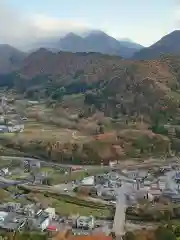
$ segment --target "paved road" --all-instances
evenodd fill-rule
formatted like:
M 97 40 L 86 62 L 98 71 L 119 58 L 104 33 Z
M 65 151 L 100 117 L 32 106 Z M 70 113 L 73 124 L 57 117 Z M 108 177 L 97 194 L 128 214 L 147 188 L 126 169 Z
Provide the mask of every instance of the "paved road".
M 28 176 L 27 178 L 20 180 L 15 180 L 7 179 L 1 176 L 0 177 L 0 187 L 2 188 L 6 188 L 10 186 L 17 185 L 21 185 L 29 183 L 32 183 L 33 182 L 33 178 L 32 176 Z M 39 180 L 42 180 L 46 178 L 47 177 L 41 176 L 37 177 L 41 179 Z
M 36 158 L 22 157 L 6 156 L 2 156 L 0 157 L 4 159 L 5 160 L 11 160 L 15 159 L 13 160 L 25 161 L 23 160 L 34 161 L 39 162 L 43 164 L 43 166 L 61 167 L 67 168 L 76 167 L 76 166 L 79 167 L 80 165 L 64 164 L 54 163 L 53 161 L 37 159 Z M 112 169 L 112 168 L 108 166 L 92 165 L 83 165 L 82 168 L 83 166 L 82 170 L 78 170 L 80 171 L 84 171 L 85 169 L 89 170 L 87 169 L 94 170 L 99 169 L 103 169 L 107 170 Z
M 130 168 L 134 169 L 152 166 L 157 166 L 162 165 L 163 162 L 164 166 L 166 164 L 172 163 L 177 161 L 177 158 L 170 158 L 172 159 L 163 160 L 159 161 L 159 159 L 149 159 L 148 161 L 144 161 L 143 163 L 136 164 L 133 162 L 129 163 L 129 164 L 125 162 L 120 163 L 117 167 L 104 166 L 96 165 L 82 165 L 83 169 L 78 171 L 84 171 L 85 169 L 90 170 L 96 170 L 100 169 L 107 170 L 107 171 L 113 169 L 118 169 L 123 168 L 132 169 Z M 5 156 L 0 156 L 5 160 L 15 160 L 24 161 L 24 160 L 40 162 L 44 166 L 58 167 L 65 168 L 78 167 L 81 165 L 68 164 L 64 164 L 56 163 L 52 161 L 48 160 L 44 160 L 36 158 L 26 157 Z

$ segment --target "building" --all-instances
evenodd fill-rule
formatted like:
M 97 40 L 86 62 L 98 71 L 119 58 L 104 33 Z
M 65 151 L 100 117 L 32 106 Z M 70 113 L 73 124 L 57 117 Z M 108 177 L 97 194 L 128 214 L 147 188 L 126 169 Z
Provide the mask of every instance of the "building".
M 169 199 L 170 201 L 175 202 L 180 202 L 180 194 L 174 189 L 168 188 L 170 189 L 167 188 L 163 191 L 162 196 L 163 196 Z
M 89 229 L 93 229 L 95 226 L 95 220 L 93 216 L 85 217 L 87 216 L 81 216 L 77 218 L 76 223 L 76 227 L 78 228 Z
M 47 228 L 48 231 L 53 232 L 57 232 L 58 228 L 57 230 L 57 226 L 53 225 L 49 225 Z
M 106 188 L 108 189 L 102 189 L 101 192 L 101 196 L 104 200 L 111 201 L 109 200 L 113 201 L 116 200 L 116 196 L 117 194 L 115 193 L 117 192 L 110 188 Z
M 94 176 L 91 176 L 84 178 L 81 182 L 82 185 L 94 185 L 95 183 L 95 177 Z
M 9 171 L 9 169 L 7 168 L 2 168 L 4 169 L 0 169 L 0 175 L 2 176 L 6 176 L 10 174 Z
M 111 167 L 115 167 L 118 163 L 117 159 L 116 161 L 109 161 L 109 166 Z
M 24 206 L 23 210 L 24 214 L 30 217 L 34 217 L 39 216 L 42 212 L 42 208 L 41 210 L 40 206 L 32 204 L 28 204 Z
M 41 214 L 35 218 L 36 229 L 42 231 L 43 231 L 48 228 L 48 227 L 50 224 L 51 219 L 49 218 L 48 214 L 44 213 Z
M 46 213 L 47 213 L 50 219 L 54 219 L 56 215 L 55 210 L 55 208 L 48 208 L 43 211 Z
M 5 206 L 6 211 L 9 212 L 16 212 L 21 208 L 21 204 L 20 203 L 12 202 L 8 202 Z
M 180 182 L 180 172 L 176 172 L 175 176 L 174 177 L 175 181 Z
M 3 115 L 0 115 L 0 124 L 5 124 L 5 119 Z
M 23 166 L 25 172 L 29 172 L 33 170 L 35 171 L 39 169 L 41 165 L 39 161 L 37 160 L 38 161 L 33 161 L 26 159 L 25 161 L 24 159 Z
M 17 215 L 16 213 L 12 212 L 8 213 L 10 212 L 0 212 L 0 229 L 2 230 L 9 231 L 7 232 L 12 231 L 17 231 L 21 230 L 24 226 L 26 222 L 26 220 L 25 216 Z
M 8 133 L 9 131 L 8 127 L 4 125 L 0 125 L 0 133 Z
M 11 132 L 23 132 L 24 130 L 24 124 L 14 124 L 16 125 L 8 126 L 8 131 Z

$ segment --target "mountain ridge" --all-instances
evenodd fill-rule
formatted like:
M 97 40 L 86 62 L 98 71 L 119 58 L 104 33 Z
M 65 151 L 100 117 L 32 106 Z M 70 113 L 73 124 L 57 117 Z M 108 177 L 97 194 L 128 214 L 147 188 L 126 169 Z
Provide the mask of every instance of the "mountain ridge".
M 25 53 L 7 44 L 0 44 L 0 73 L 4 73 L 4 74 L 12 71 L 22 62 L 26 55 Z
M 154 59 L 161 58 L 159 57 L 163 54 L 176 54 L 174 55 L 180 54 L 180 44 L 179 46 L 180 38 L 180 30 L 176 30 L 164 36 L 159 40 L 155 43 L 149 47 L 144 48 L 137 52 L 133 54 L 133 59 L 141 60 L 150 59 Z
M 99 30 L 95 30 L 97 31 L 89 31 L 85 33 L 87 34 L 78 34 L 73 32 L 69 32 L 69 33 L 62 37 L 53 37 L 42 39 L 33 43 L 29 45 L 24 44 L 24 49 L 30 53 L 42 47 L 45 48 L 52 50 L 54 52 L 64 51 L 73 52 L 98 52 L 106 54 L 115 55 L 120 56 L 126 58 L 130 58 L 133 54 L 136 51 L 144 47 L 139 44 L 135 43 L 132 41 L 128 41 L 116 39 L 112 37 L 104 32 Z
M 82 37 L 76 34 L 67 35 L 63 38 L 60 39 L 60 43 L 59 48 L 62 50 L 73 52 L 99 52 L 104 54 L 117 55 L 126 58 L 130 58 L 134 53 L 136 51 L 144 47 L 140 45 L 132 42 L 126 43 L 124 41 L 122 42 L 112 37 L 101 31 L 93 31 L 86 35 L 86 36 Z

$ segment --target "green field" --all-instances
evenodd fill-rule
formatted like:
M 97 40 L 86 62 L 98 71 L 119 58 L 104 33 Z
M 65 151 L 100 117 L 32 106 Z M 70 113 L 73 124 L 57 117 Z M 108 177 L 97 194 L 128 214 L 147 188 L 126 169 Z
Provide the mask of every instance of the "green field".
M 86 171 L 81 171 L 73 172 L 70 174 L 64 175 L 66 174 L 60 174 L 58 171 L 53 173 L 51 176 L 51 184 L 54 185 L 66 182 L 68 182 L 76 180 L 81 180 L 86 177 L 89 176 L 93 175 L 102 174 L 107 172 L 108 171 L 103 168 L 100 168 L 96 169 L 89 169 Z
M 98 218 L 103 218 L 110 217 L 111 215 L 111 209 L 106 207 L 105 205 L 104 208 L 101 204 L 97 204 L 95 202 L 93 206 L 92 203 L 90 203 L 83 201 L 85 204 L 86 205 L 82 205 L 82 202 L 80 198 L 79 201 L 79 205 L 77 199 L 78 198 L 74 198 L 74 203 L 72 197 L 71 200 L 67 197 L 68 198 L 61 196 L 57 196 L 48 194 L 48 195 L 41 193 L 31 193 L 28 195 L 32 196 L 28 198 L 31 198 L 37 202 L 40 202 L 46 204 L 55 208 L 57 213 L 59 213 L 61 215 L 69 215 L 73 214 L 88 215 L 92 215 Z

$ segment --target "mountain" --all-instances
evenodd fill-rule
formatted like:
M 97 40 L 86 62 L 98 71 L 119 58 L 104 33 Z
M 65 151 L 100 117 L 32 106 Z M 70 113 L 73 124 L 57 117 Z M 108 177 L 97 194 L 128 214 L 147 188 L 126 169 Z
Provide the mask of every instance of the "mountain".
M 159 41 L 149 47 L 145 48 L 142 49 L 134 54 L 133 58 L 136 59 L 142 59 L 140 60 L 149 59 L 155 59 L 159 58 L 162 54 L 180 54 L 180 30 L 176 30 L 160 39 Z
M 178 126 L 180 122 L 180 57 L 168 56 L 155 61 L 135 61 L 122 59 L 116 56 L 104 55 L 100 53 L 78 53 L 64 52 L 54 53 L 43 48 L 37 51 L 32 53 L 23 60 L 16 71 L 9 74 L 9 86 L 14 88 L 25 97 L 37 100 L 44 99 L 43 108 L 39 107 L 35 108 L 28 107 L 27 113 L 28 117 L 40 122 L 49 126 L 53 125 L 53 131 L 56 131 L 54 126 L 57 126 L 57 132 L 62 132 L 64 127 L 68 133 L 76 131 L 81 133 L 77 139 L 73 139 L 70 133 L 71 142 L 67 137 L 63 137 L 63 142 L 57 153 L 55 148 L 51 156 L 54 160 L 61 161 L 72 162 L 72 159 L 77 159 L 82 163 L 90 164 L 101 163 L 102 159 L 109 160 L 121 159 L 123 154 L 128 158 L 157 155 L 169 154 L 170 146 L 175 146 L 178 152 L 179 148 L 180 139 L 173 138 L 170 145 L 170 139 L 164 126 Z M 24 141 L 29 141 L 25 145 L 23 141 L 17 141 L 18 135 L 13 139 L 16 150 L 19 143 L 21 150 L 29 151 L 30 155 L 45 154 L 40 156 L 47 156 L 47 149 L 45 144 L 53 143 L 59 139 L 61 135 L 57 135 L 57 138 L 48 131 L 46 140 L 40 141 L 38 134 L 24 135 Z M 8 75 L 4 81 L 4 86 L 7 86 L 7 81 Z M 10 141 L 8 146 L 13 146 Z M 2 141 L 3 145 L 8 142 Z M 28 130 L 25 134 L 30 134 Z M 3 76 L 0 80 L 3 81 Z
M 46 97 L 54 95 L 55 100 L 60 93 L 54 93 L 63 86 L 67 95 L 83 93 L 85 96 L 85 103 L 88 105 L 94 104 L 97 109 L 100 109 L 108 116 L 114 117 L 116 114 L 140 117 L 143 114 L 148 121 L 152 121 L 154 114 L 161 114 L 161 108 L 165 106 L 168 108 L 168 113 L 164 118 L 171 116 L 174 118 L 178 109 L 176 105 L 176 101 L 180 101 L 180 93 L 175 89 L 179 89 L 180 84 L 179 73 L 180 59 L 174 57 L 163 58 L 158 61 L 141 61 L 123 60 L 118 57 L 105 55 L 98 53 L 76 53 L 64 52 L 54 53 L 45 49 L 40 49 L 26 57 L 15 74 L 16 78 L 16 84 L 27 93 L 27 96 L 32 96 L 35 92 L 44 93 Z M 17 76 L 20 77 L 18 82 Z M 44 92 L 46 88 L 48 91 Z
M 64 37 L 60 39 L 59 45 L 59 49 L 64 51 L 71 52 L 86 52 L 86 48 L 85 43 L 83 38 L 73 33 L 70 33 L 68 34 Z
M 119 43 L 120 42 L 122 46 L 129 47 L 127 48 L 134 49 L 136 51 L 138 51 L 144 48 L 145 47 L 141 45 L 132 41 L 129 39 L 119 39 Z
M 121 42 L 101 31 L 91 31 L 87 36 L 83 37 L 77 35 L 73 33 L 70 33 L 63 38 L 60 39 L 59 47 L 62 51 L 77 52 L 97 52 L 105 54 L 113 55 L 117 55 L 122 57 L 125 58 L 130 58 L 134 53 L 135 52 L 140 49 L 140 46 L 137 44 L 123 41 Z
M 17 67 L 22 61 L 26 55 L 26 54 L 11 46 L 6 44 L 0 44 L 0 74 L 4 74 L 10 72 Z
M 96 52 L 111 55 L 116 55 L 125 58 L 132 58 L 133 54 L 144 47 L 131 41 L 132 40 L 126 39 L 118 40 L 108 35 L 102 31 L 97 30 L 95 31 L 89 31 L 83 34 L 79 35 L 71 32 L 66 35 L 62 37 L 51 37 L 39 40 L 40 41 L 34 41 L 33 43 L 29 44 L 24 43 L 22 47 L 23 51 L 28 51 L 26 52 L 31 53 L 41 48 L 45 48 L 52 51 L 56 53 L 60 51 L 71 52 L 75 53 L 78 52 Z

